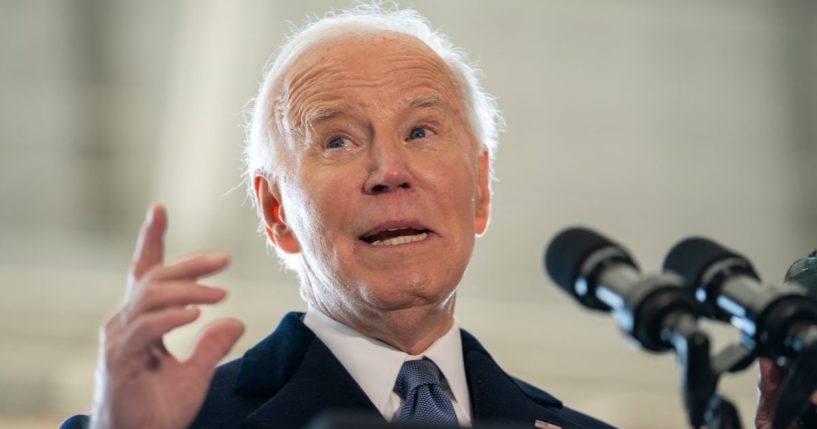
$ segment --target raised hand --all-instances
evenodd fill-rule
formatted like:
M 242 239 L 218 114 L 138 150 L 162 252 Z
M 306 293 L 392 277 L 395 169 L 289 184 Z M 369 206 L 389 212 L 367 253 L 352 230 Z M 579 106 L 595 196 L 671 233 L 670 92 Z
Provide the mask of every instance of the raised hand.
M 774 415 L 774 409 L 777 397 L 782 383 L 785 376 L 785 370 L 775 364 L 767 358 L 761 357 L 759 360 L 759 366 L 760 376 L 758 386 L 759 398 L 755 418 L 755 425 L 757 429 L 771 429 Z M 812 404 L 817 405 L 817 391 L 811 397 Z M 795 423 L 789 429 L 801 429 L 799 425 Z
M 220 319 L 210 324 L 202 331 L 191 355 L 185 360 L 179 360 L 169 353 L 163 344 L 163 336 L 175 328 L 191 323 L 201 314 L 196 305 L 217 303 L 225 298 L 226 290 L 196 283 L 199 278 L 221 271 L 230 263 L 228 255 L 221 253 L 200 253 L 172 265 L 163 265 L 164 239 L 168 217 L 163 206 L 155 205 L 150 208 L 140 233 L 128 279 L 126 300 L 122 308 L 105 323 L 100 334 L 100 349 L 90 427 L 98 429 L 107 428 L 185 428 L 194 419 L 205 397 L 216 365 L 229 351 L 244 331 L 244 325 L 236 319 Z

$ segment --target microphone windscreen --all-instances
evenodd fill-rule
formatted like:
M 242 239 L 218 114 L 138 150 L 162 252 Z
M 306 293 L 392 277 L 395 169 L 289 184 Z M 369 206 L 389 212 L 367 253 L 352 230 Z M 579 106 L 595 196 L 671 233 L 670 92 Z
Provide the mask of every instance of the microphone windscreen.
M 813 250 L 809 255 L 794 262 L 788 269 L 784 279 L 784 283 L 797 285 L 806 289 L 808 295 L 817 300 L 817 250 Z
M 697 287 L 701 285 L 702 279 L 707 270 L 715 263 L 728 259 L 739 259 L 748 275 L 758 278 L 749 261 L 744 257 L 708 239 L 699 237 L 693 237 L 681 241 L 670 250 L 665 259 L 663 266 L 664 270 L 674 271 L 682 277 L 688 287 Z
M 574 287 L 582 265 L 588 256 L 598 249 L 609 246 L 621 247 L 604 237 L 588 229 L 579 227 L 574 227 L 562 231 L 552 239 L 545 253 L 545 266 L 548 273 L 558 285 L 572 295 L 575 294 Z

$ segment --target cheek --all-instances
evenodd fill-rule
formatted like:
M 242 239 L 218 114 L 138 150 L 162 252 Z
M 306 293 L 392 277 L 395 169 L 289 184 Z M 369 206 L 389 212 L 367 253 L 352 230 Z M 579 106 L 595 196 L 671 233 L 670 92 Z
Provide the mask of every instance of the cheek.
M 313 195 L 305 184 L 302 182 L 298 183 L 289 183 L 281 188 L 283 196 L 285 214 L 287 223 L 289 227 L 294 233 L 303 250 L 307 253 L 313 253 L 315 249 L 315 238 L 320 236 L 320 229 L 317 205 Z
M 304 246 L 313 253 L 324 259 L 323 263 L 329 263 L 333 257 L 327 254 L 334 251 L 333 242 L 339 242 L 335 236 L 343 233 L 343 226 L 348 223 L 350 199 L 352 195 L 348 186 L 342 186 L 351 182 L 341 174 L 329 174 L 325 171 L 318 171 L 311 168 L 311 173 L 301 176 L 297 187 L 293 187 L 296 193 L 295 204 L 299 221 L 297 233 L 303 235 Z
M 462 222 L 469 226 L 473 221 L 473 216 L 475 212 L 476 184 L 476 179 L 475 172 L 468 159 L 462 159 L 442 164 L 436 167 L 435 171 L 437 172 L 435 180 L 439 187 L 439 192 L 442 196 L 440 201 L 446 201 L 451 206 L 449 210 L 451 214 L 460 217 L 469 217 L 468 222 Z

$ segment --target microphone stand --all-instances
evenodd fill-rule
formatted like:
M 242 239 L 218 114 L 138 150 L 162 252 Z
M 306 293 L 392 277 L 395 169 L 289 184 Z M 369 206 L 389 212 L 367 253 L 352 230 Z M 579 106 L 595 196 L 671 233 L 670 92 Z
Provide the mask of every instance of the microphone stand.
M 742 429 L 736 408 L 729 400 L 716 392 L 720 376 L 725 372 L 734 372 L 746 368 L 755 358 L 754 352 L 742 345 L 731 345 L 713 357 L 710 356 L 710 343 L 708 335 L 700 329 L 695 317 L 687 313 L 678 312 L 668 316 L 660 333 L 662 339 L 670 343 L 675 351 L 680 368 L 680 376 L 684 404 L 691 427 L 698 429 L 702 427 L 709 429 Z
M 706 317 L 730 323 L 739 329 L 744 350 L 737 348 L 739 357 L 731 361 L 724 355 L 715 371 L 730 371 L 741 366 L 741 355 L 749 362 L 752 355 L 769 357 L 778 365 L 786 367 L 786 374 L 777 395 L 772 422 L 772 429 L 786 429 L 799 418 L 808 428 L 813 428 L 814 411 L 809 411 L 810 397 L 817 387 L 817 301 L 808 297 L 805 289 L 792 285 L 776 286 L 762 284 L 751 263 L 744 257 L 705 238 L 689 238 L 674 246 L 665 259 L 664 269 L 684 276 L 686 286 L 702 306 Z

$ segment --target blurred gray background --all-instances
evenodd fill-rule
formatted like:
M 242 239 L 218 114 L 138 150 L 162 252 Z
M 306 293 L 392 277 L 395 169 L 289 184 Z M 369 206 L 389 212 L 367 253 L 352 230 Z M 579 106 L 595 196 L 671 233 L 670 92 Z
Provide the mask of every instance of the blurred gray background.
M 482 65 L 486 90 L 497 96 L 508 123 L 497 158 L 493 224 L 480 241 L 461 289 L 458 315 L 461 325 L 474 332 L 508 371 L 533 382 L 574 406 L 624 428 L 685 428 L 674 356 L 645 354 L 628 344 L 607 315 L 587 313 L 556 289 L 540 268 L 545 243 L 563 226 L 590 225 L 628 246 L 647 271 L 657 270 L 668 247 L 691 233 L 709 235 L 749 256 L 767 281 L 779 282 L 790 263 L 817 245 L 817 1 L 728 1 L 546 0 L 536 1 L 412 0 L 399 4 L 417 8 Z M 233 254 L 233 266 L 213 281 L 231 288 L 230 301 L 207 311 L 206 316 L 235 315 L 249 326 L 234 355 L 262 338 L 288 309 L 302 309 L 294 276 L 281 270 L 256 231 L 255 216 L 240 187 L 243 110 L 254 95 L 266 58 L 274 53 L 292 24 L 352 3 L 339 1 L 0 0 L 0 345 L 0 428 L 48 428 L 73 412 L 87 412 L 90 403 L 98 326 L 119 304 L 136 231 L 149 201 L 165 202 L 170 212 L 169 260 L 198 249 L 221 249 Z M 738 402 L 747 428 L 755 401 L 755 368 L 722 381 L 722 391 Z M 169 336 L 171 350 L 186 354 L 200 324 Z M 709 325 L 720 347 L 737 339 L 733 329 Z

